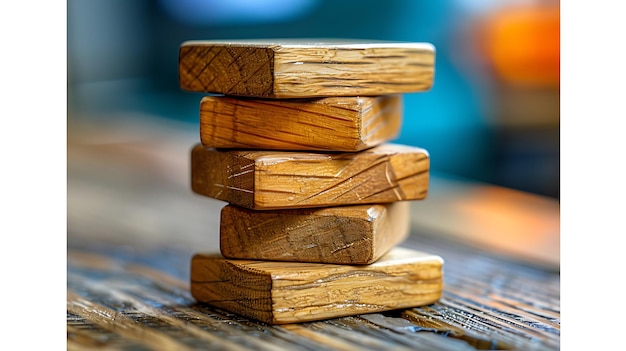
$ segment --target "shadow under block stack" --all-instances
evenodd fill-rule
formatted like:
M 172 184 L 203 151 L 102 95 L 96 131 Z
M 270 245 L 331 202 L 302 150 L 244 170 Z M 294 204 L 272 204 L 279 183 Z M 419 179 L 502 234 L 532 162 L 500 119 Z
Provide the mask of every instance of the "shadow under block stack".
M 251 40 L 247 41 L 187 41 L 179 49 L 179 83 L 185 91 L 208 93 L 200 102 L 200 142 L 191 149 L 191 186 L 194 193 L 227 202 L 220 215 L 220 253 L 198 253 L 191 259 L 191 293 L 196 300 L 271 324 L 284 324 L 421 306 L 436 302 L 441 296 L 443 285 L 443 259 L 439 256 L 399 247 L 409 234 L 409 201 L 425 199 L 428 193 L 430 160 L 428 152 L 418 147 L 390 143 L 398 136 L 402 123 L 402 93 L 429 91 L 434 81 L 435 47 L 426 43 L 346 41 Z

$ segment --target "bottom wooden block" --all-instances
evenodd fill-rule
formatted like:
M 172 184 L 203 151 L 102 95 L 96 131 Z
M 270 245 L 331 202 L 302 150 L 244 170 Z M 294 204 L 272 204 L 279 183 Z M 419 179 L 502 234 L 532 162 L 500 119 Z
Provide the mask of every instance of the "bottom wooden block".
M 370 264 L 377 260 L 390 249 L 406 239 L 409 231 L 409 201 L 385 204 L 346 206 L 310 209 L 257 211 L 231 205 L 226 206 L 221 210 L 220 233 L 220 249 L 223 256 L 234 259 L 245 259 L 342 264 Z
M 439 256 L 399 247 L 395 247 L 376 262 L 369 265 L 342 265 L 310 263 L 242 260 L 227 259 L 218 254 L 195 254 L 191 262 L 191 294 L 197 300 L 253 319 L 272 324 L 294 323 L 422 306 L 436 302 L 441 298 L 443 283 L 443 259 Z

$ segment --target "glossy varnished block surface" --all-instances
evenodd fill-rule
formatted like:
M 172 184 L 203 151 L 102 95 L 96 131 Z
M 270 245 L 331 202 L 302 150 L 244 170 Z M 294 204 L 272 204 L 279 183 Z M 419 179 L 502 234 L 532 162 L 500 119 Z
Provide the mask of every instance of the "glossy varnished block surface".
M 191 151 L 191 180 L 192 190 L 196 193 L 243 207 L 257 210 L 320 207 L 385 203 L 399 201 L 424 199 L 427 195 L 429 175 L 429 156 L 426 150 L 416 147 L 386 143 L 360 152 L 345 153 L 234 150 L 222 151 L 197 145 Z
M 345 264 L 368 264 L 373 263 L 394 246 L 406 239 L 409 229 L 409 202 L 395 202 L 386 204 L 346 206 L 324 208 L 262 211 L 251 210 L 231 205 L 226 206 L 221 210 L 220 233 L 220 248 L 222 255 L 228 258 L 240 259 Z
M 399 133 L 402 121 L 402 96 L 397 94 L 374 97 L 339 97 L 279 100 L 240 98 L 225 96 L 207 96 L 202 98 L 200 105 L 200 134 L 201 142 L 205 147 L 293 150 L 359 151 L 394 139 Z
M 442 294 L 443 276 L 443 260 L 439 256 L 399 247 L 395 247 L 375 263 L 368 265 L 337 265 L 329 264 L 225 259 L 219 255 L 207 254 L 195 254 L 191 263 L 191 294 L 197 300 L 254 319 L 273 324 L 294 323 L 428 305 L 438 301 Z
M 182 43 L 179 49 L 179 82 L 182 89 L 189 91 L 267 98 L 289 98 L 343 96 L 372 96 L 425 91 L 432 87 L 434 76 L 435 50 L 432 44 L 426 43 L 363 41 L 355 40 L 291 40 L 287 39 L 269 40 L 225 40 L 189 41 Z

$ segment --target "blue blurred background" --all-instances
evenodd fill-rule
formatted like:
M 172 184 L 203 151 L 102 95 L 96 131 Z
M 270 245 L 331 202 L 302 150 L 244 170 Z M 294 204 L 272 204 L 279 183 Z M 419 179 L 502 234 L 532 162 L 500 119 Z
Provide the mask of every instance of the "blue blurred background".
M 90 116 L 106 116 L 117 111 L 137 111 L 197 126 L 200 93 L 183 92 L 179 87 L 177 73 L 178 47 L 183 41 L 205 39 L 286 38 L 345 38 L 426 42 L 434 44 L 437 50 L 434 88 L 427 92 L 405 94 L 403 130 L 395 142 L 423 147 L 430 152 L 432 172 L 484 182 L 556 198 L 560 195 L 559 128 L 559 1 L 465 0 L 430 1 L 418 0 L 359 1 L 301 0 L 132 0 L 67 0 L 68 125 Z

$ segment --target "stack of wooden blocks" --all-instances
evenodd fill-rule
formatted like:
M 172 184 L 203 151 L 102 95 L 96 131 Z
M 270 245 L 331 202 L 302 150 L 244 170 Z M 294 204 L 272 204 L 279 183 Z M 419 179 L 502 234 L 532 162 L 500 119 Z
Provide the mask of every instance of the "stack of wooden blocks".
M 435 50 L 429 43 L 334 41 L 253 40 L 249 41 L 187 41 L 179 49 L 179 79 L 182 90 L 207 93 L 200 101 L 200 142 L 191 150 L 191 180 L 193 193 L 227 202 L 220 215 L 220 253 L 198 253 L 191 259 L 191 294 L 197 300 L 254 319 L 273 324 L 292 323 L 421 306 L 435 302 L 442 296 L 443 260 L 439 256 L 399 247 L 409 234 L 409 201 L 425 199 L 428 191 L 429 155 L 423 148 L 390 143 L 399 135 L 403 120 L 402 93 L 427 91 L 433 85 Z

